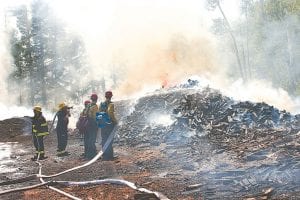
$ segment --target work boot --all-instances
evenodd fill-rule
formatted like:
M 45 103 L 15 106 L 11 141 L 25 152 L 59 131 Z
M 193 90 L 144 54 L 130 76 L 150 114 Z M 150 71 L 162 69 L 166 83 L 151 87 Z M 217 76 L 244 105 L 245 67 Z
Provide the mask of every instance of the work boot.
M 37 159 L 37 155 L 36 155 L 30 159 L 33 161 L 36 161 Z
M 62 157 L 70 155 L 70 153 L 66 151 L 65 152 L 59 153 L 57 155 L 58 157 Z
M 118 155 L 114 155 L 113 157 L 113 161 L 115 161 L 119 159 L 119 156 Z
M 43 160 L 48 158 L 46 155 L 45 157 L 43 153 L 42 156 L 41 154 L 39 160 Z

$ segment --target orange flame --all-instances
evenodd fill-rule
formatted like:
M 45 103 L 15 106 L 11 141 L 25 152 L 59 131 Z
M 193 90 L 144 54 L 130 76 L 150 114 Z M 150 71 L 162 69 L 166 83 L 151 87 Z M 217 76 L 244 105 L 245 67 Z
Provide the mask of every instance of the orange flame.
M 161 82 L 162 88 L 163 88 L 167 87 L 169 82 L 168 79 L 168 75 L 166 72 L 163 76 L 162 74 L 160 78 L 162 83 Z

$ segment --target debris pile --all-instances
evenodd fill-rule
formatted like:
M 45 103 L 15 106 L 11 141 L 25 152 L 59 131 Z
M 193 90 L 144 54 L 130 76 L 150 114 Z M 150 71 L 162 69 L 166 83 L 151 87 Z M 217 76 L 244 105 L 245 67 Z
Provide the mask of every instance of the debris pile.
M 152 94 L 141 98 L 135 101 L 130 100 L 115 102 L 116 113 L 120 121 L 114 143 L 114 149 L 119 158 L 114 161 L 102 162 L 95 162 L 86 169 L 75 171 L 62 175 L 63 180 L 79 181 L 108 178 L 119 177 L 135 182 L 138 186 L 163 193 L 170 199 L 286 199 L 300 198 L 300 140 L 299 115 L 292 115 L 285 111 L 281 111 L 276 108 L 265 103 L 239 102 L 233 100 L 210 88 L 200 88 L 193 85 L 182 85 L 177 88 L 159 90 Z M 68 148 L 72 152 L 77 152 L 63 159 L 52 156 L 45 161 L 44 170 L 47 174 L 57 173 L 71 166 L 77 166 L 82 163 L 78 158 L 83 149 L 75 135 L 71 133 Z M 70 187 L 73 193 L 83 197 L 98 197 L 101 193 L 104 199 L 108 193 L 113 199 L 124 199 L 127 194 L 127 199 L 141 199 L 146 195 L 130 191 L 118 192 L 112 187 Z M 49 155 L 56 155 L 56 135 L 51 133 L 45 143 Z M 45 194 L 45 190 L 37 190 L 36 199 L 42 196 L 48 199 L 59 198 L 50 194 Z M 24 126 L 30 128 L 25 119 L 20 119 L 19 129 L 18 133 L 24 132 Z M 33 149 L 29 136 L 25 144 L 23 138 L 18 138 L 28 149 Z M 17 155 L 22 159 L 28 159 L 33 153 L 29 150 L 24 157 L 23 154 Z M 16 121 L 12 120 L 8 127 L 14 127 Z M 33 164 L 26 162 L 26 166 L 34 169 Z M 25 195 L 34 193 L 29 191 Z
M 237 102 L 210 88 L 205 88 L 202 90 L 184 90 L 168 92 L 160 94 L 144 97 L 140 99 L 135 106 L 134 111 L 123 120 L 123 124 L 119 132 L 119 142 L 127 142 L 132 145 L 142 142 L 159 141 L 163 142 L 176 131 L 176 135 L 189 131 L 193 131 L 198 135 L 207 135 L 223 137 L 224 141 L 229 136 L 237 136 L 252 130 L 265 130 L 285 128 L 284 129 L 290 128 L 295 130 L 299 130 L 300 116 L 298 115 L 294 116 L 284 110 L 281 111 L 276 108 L 265 103 Z M 149 122 L 150 117 L 155 118 L 152 120 L 160 120 L 159 115 L 169 115 L 175 122 L 170 126 L 158 125 L 154 127 Z
M 27 121 L 22 118 L 11 118 L 13 119 L 8 119 L 1 121 L 0 122 L 0 132 L 1 140 L 2 142 L 9 141 L 13 138 L 20 135 L 24 134 L 24 130 L 23 132 L 24 127 L 28 127 Z M 31 128 L 31 123 L 29 127 Z M 30 128 L 30 132 L 31 134 L 31 130 Z
M 206 198 L 218 199 L 223 197 L 248 198 L 264 196 L 266 191 L 272 191 L 272 195 L 280 196 L 289 193 L 299 194 L 300 182 L 300 166 L 300 139 L 299 115 L 293 115 L 285 111 L 281 111 L 274 107 L 265 103 L 239 102 L 223 95 L 219 92 L 210 88 L 194 89 L 181 88 L 168 90 L 141 98 L 135 104 L 133 112 L 123 119 L 118 134 L 116 141 L 119 145 L 135 146 L 137 148 L 150 149 L 156 146 L 168 160 L 168 164 L 159 162 L 169 171 L 160 173 L 165 177 L 180 173 L 185 178 L 189 178 L 195 185 L 201 185 L 199 188 L 183 192 L 185 194 L 199 195 Z M 160 121 L 162 115 L 170 117 L 174 122 L 170 124 Z M 160 169 L 159 165 L 153 168 Z

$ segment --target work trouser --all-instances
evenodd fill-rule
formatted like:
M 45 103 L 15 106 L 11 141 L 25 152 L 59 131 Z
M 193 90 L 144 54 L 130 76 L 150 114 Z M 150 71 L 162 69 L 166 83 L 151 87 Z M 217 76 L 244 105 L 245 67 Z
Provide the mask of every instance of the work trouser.
M 66 152 L 65 151 L 67 144 L 68 138 L 67 129 L 61 128 L 57 128 L 57 142 L 58 140 L 57 152 L 58 154 L 62 154 Z
M 113 137 L 110 143 L 108 145 L 106 149 L 103 149 L 105 144 L 106 143 L 114 128 L 114 126 L 113 124 L 109 124 L 102 128 L 101 129 L 101 136 L 102 140 L 101 142 L 103 154 L 103 160 L 113 160 L 113 145 L 112 147 L 113 141 Z
M 89 119 L 87 131 L 84 138 L 84 144 L 86 152 L 85 154 L 85 158 L 92 159 L 97 153 L 95 144 L 96 140 L 96 137 L 98 128 L 95 120 L 93 119 Z
M 43 137 L 45 136 L 38 136 L 35 134 L 33 134 L 33 143 L 36 150 L 36 155 L 37 157 L 39 153 L 41 158 L 42 157 L 43 157 L 45 153 L 44 150 L 44 146 Z
M 84 147 L 84 157 L 87 157 L 88 153 L 88 149 L 89 151 L 88 146 L 88 137 L 87 130 L 83 131 L 82 131 L 79 133 L 83 135 Z

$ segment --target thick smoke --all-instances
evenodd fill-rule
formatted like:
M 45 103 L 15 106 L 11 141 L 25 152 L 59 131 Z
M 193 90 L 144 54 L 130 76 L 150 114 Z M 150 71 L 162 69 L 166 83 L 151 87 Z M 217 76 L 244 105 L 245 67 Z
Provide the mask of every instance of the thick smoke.
M 120 1 L 116 0 L 108 1 L 97 0 L 75 1 L 71 3 L 67 1 L 54 0 L 48 1 L 56 13 L 58 19 L 60 18 L 66 22 L 68 31 L 80 34 L 84 41 L 88 56 L 89 69 L 89 77 L 73 76 L 81 78 L 77 82 L 83 85 L 92 79 L 98 81 L 104 78 L 106 82 L 106 89 L 113 89 L 115 99 L 121 99 L 150 90 L 174 86 L 193 75 L 197 75 L 211 80 L 210 86 L 220 89 L 227 95 L 241 100 L 264 101 L 282 109 L 293 110 L 296 104 L 284 90 L 272 88 L 271 84 L 260 81 L 251 81 L 245 84 L 240 81 L 232 80 L 226 74 L 227 67 L 232 63 L 228 64 L 230 59 L 221 59 L 219 49 L 216 42 L 216 38 L 208 31 L 211 24 L 211 17 L 205 9 L 204 2 L 193 0 L 183 1 L 179 0 L 167 1 L 155 0 L 151 1 L 145 0 L 138 0 Z M 10 66 L 10 59 L 8 48 L 1 47 L 0 67 L 5 73 L 1 73 L 2 80 L 0 86 L 3 95 L 6 91 L 5 79 L 9 73 L 7 67 L 3 70 L 3 66 Z M 118 79 L 115 86 L 112 80 L 112 74 Z
M 253 80 L 247 83 L 243 83 L 242 80 L 238 80 L 226 86 L 225 85 L 221 86 L 216 86 L 216 88 L 221 88 L 222 93 L 237 100 L 245 101 L 260 102 L 265 102 L 278 108 L 282 110 L 286 110 L 294 113 L 295 115 L 299 110 L 298 104 L 297 100 L 292 98 L 288 93 L 288 92 L 281 88 L 274 88 L 270 82 L 259 80 Z
M 86 14 L 81 21 L 85 22 L 83 26 L 72 23 L 74 29 L 81 33 L 85 41 L 91 66 L 90 70 L 94 79 L 99 80 L 104 76 L 107 81 L 107 89 L 113 89 L 117 93 L 119 98 L 130 96 L 148 89 L 166 87 L 174 85 L 194 74 L 203 75 L 208 76 L 211 72 L 216 73 L 222 68 L 217 68 L 218 64 L 216 57 L 214 37 L 207 32 L 210 20 L 205 15 L 207 14 L 203 7 L 203 2 L 193 0 L 185 1 L 144 1 L 132 0 L 127 2 L 119 1 L 113 1 L 109 3 L 102 1 L 90 1 L 89 7 L 83 12 Z M 117 85 L 113 87 L 109 80 L 112 74 L 116 75 L 118 79 Z M 72 8 L 77 10 L 77 5 Z M 61 11 L 61 16 L 65 13 Z
M 8 50 L 8 41 L 6 33 L 7 32 L 1 31 L 0 32 L 0 72 L 1 70 L 0 77 L 0 98 L 0 102 L 7 102 L 8 98 L 7 84 L 7 78 L 10 72 L 11 60 L 10 52 Z M 0 22 L 0 27 L 4 27 L 5 25 Z M 2 30 L 2 28 L 0 28 L 0 30 Z M 1 7 L 0 10 L 1 12 Z
M 141 91 L 148 87 L 153 86 L 157 88 L 174 86 L 184 80 L 187 80 L 190 76 L 195 75 L 210 76 L 213 72 L 218 73 L 217 63 L 214 59 L 216 55 L 214 49 L 212 42 L 206 35 L 202 37 L 188 38 L 183 35 L 174 35 L 169 38 L 166 38 L 166 41 L 158 43 L 154 43 L 150 46 L 139 53 L 136 58 L 137 63 L 128 68 L 123 82 L 117 89 L 118 93 L 125 95 L 132 94 L 138 91 Z

